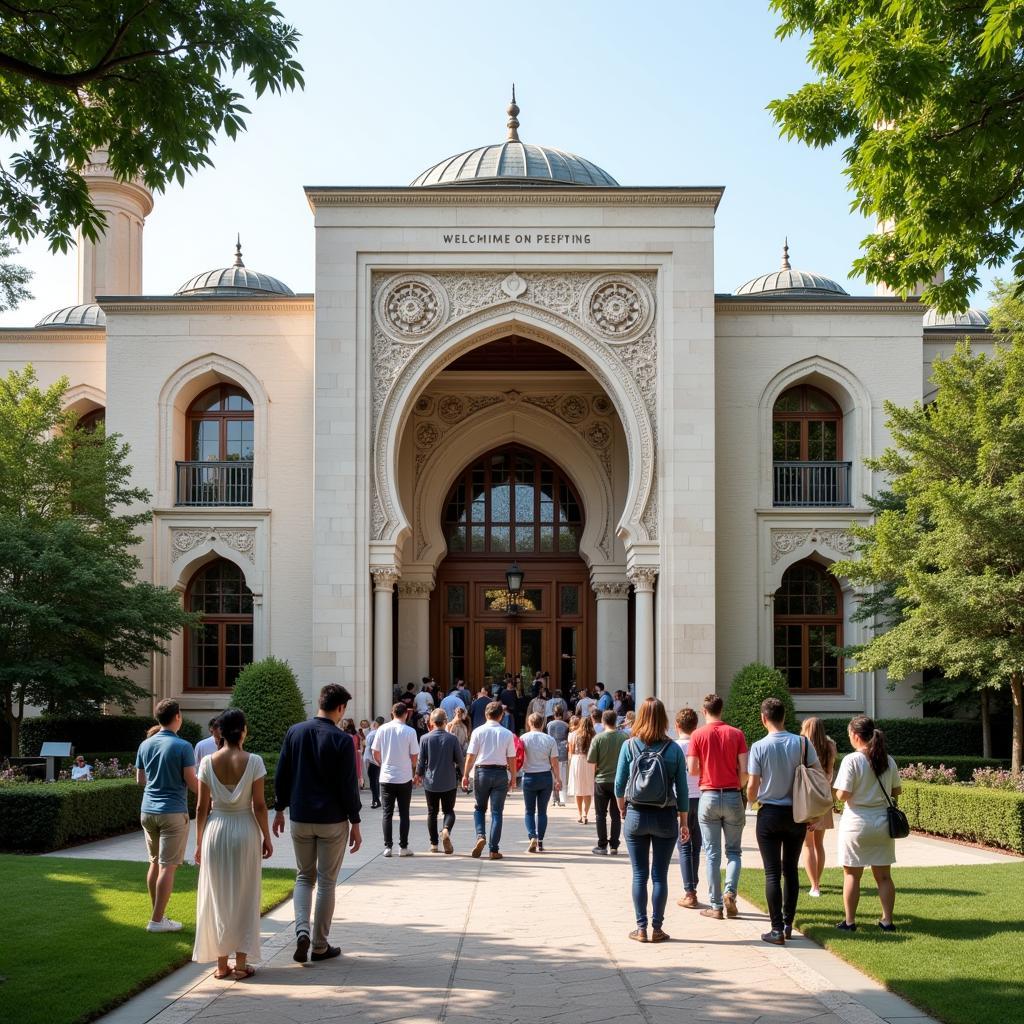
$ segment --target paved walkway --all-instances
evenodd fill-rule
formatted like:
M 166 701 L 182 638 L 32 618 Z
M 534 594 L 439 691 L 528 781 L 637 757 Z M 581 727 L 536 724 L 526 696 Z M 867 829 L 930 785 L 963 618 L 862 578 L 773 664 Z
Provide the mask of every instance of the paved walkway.
M 467 857 L 472 835 L 471 800 L 460 796 L 453 858 L 426 854 L 425 806 L 419 794 L 413 804 L 413 859 L 382 858 L 378 810 L 364 813 L 364 850 L 345 860 L 331 940 L 343 946 L 344 957 L 322 964 L 294 964 L 290 902 L 264 918 L 264 964 L 251 982 L 214 981 L 206 964 L 185 967 L 104 1018 L 105 1024 L 307 1024 L 386 1024 L 478 1024 L 482 1021 L 525 1024 L 678 1024 L 683 1021 L 749 1024 L 930 1024 L 930 1019 L 818 946 L 800 937 L 782 949 L 759 942 L 766 918 L 748 904 L 739 920 L 716 922 L 675 906 L 679 868 L 672 866 L 673 891 L 665 926 L 674 941 L 660 945 L 633 943 L 626 936 L 633 926 L 628 856 L 593 857 L 594 829 L 577 824 L 575 809 L 554 810 L 543 855 L 527 854 L 520 796 L 508 800 L 501 863 Z M 900 843 L 901 864 L 1005 862 L 1004 855 L 916 837 Z M 142 839 L 137 834 L 63 851 L 60 855 L 141 859 Z M 290 864 L 289 842 L 279 843 L 274 862 Z M 753 852 L 744 863 L 759 863 Z

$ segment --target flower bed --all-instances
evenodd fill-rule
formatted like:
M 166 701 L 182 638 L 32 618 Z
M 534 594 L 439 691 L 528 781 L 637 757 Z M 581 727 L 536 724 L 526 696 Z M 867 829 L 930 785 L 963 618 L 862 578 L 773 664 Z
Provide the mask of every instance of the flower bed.
M 954 770 L 954 778 L 950 781 L 970 782 L 975 770 L 981 768 L 1005 769 L 1008 765 L 1008 761 L 959 755 L 945 756 L 935 756 L 923 754 L 901 755 L 895 754 L 894 759 L 900 769 L 922 765 L 932 768 L 942 767 Z M 922 778 L 917 781 L 930 781 Z M 911 779 L 917 776 L 906 776 Z
M 904 780 L 899 802 L 913 829 L 936 835 L 986 844 L 1024 854 L 1024 793 L 973 785 L 941 784 Z

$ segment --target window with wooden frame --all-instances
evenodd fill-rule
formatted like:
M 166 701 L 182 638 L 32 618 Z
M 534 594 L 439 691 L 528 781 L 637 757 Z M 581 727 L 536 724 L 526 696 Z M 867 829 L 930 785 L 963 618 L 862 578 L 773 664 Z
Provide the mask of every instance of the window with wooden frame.
M 253 595 L 246 585 L 243 573 L 235 564 L 223 558 L 204 565 L 193 577 L 186 591 L 185 604 L 187 610 L 202 613 L 202 622 L 198 627 L 185 631 L 185 690 L 226 691 L 231 690 L 240 670 L 253 661 Z
M 836 402 L 824 392 L 810 385 L 801 385 L 787 390 L 776 400 L 773 410 L 773 462 L 836 462 L 842 460 L 842 412 Z
M 843 659 L 835 651 L 843 645 L 843 595 L 837 580 L 822 566 L 812 561 L 800 561 L 787 569 L 774 601 L 774 665 L 786 678 L 791 691 L 803 693 L 838 694 L 844 692 Z
M 206 390 L 191 403 L 187 415 L 188 459 L 195 461 L 252 462 L 254 457 L 254 414 L 253 403 L 245 392 L 234 385 L 218 384 Z

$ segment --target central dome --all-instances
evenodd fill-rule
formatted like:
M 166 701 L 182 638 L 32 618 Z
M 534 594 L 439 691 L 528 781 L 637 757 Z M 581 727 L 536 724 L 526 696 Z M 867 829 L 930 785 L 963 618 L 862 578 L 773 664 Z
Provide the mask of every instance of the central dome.
M 518 135 L 520 109 L 516 103 L 513 89 L 512 101 L 507 109 L 509 119 L 507 123 L 508 135 L 506 141 L 465 151 L 445 159 L 427 169 L 411 183 L 411 187 L 471 184 L 550 185 L 618 187 L 618 182 L 596 164 L 577 155 L 555 148 L 522 143 Z

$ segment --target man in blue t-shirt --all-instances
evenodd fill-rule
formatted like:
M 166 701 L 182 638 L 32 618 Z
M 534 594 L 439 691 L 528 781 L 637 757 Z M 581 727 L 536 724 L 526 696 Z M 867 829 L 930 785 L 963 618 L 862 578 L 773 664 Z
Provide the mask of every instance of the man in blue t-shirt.
M 613 709 L 613 700 L 611 695 L 606 690 L 603 682 L 597 682 L 596 687 L 598 695 L 597 704 L 597 709 L 602 712 Z
M 189 832 L 187 790 L 197 791 L 195 756 L 191 744 L 176 735 L 183 723 L 178 701 L 163 699 L 156 705 L 156 717 L 162 729 L 144 741 L 138 750 L 136 777 L 138 784 L 145 787 L 141 808 L 141 823 L 145 834 L 150 862 L 147 880 L 153 911 L 146 928 L 150 932 L 178 932 L 183 924 L 163 916 L 173 888 L 176 869 L 184 861 Z

